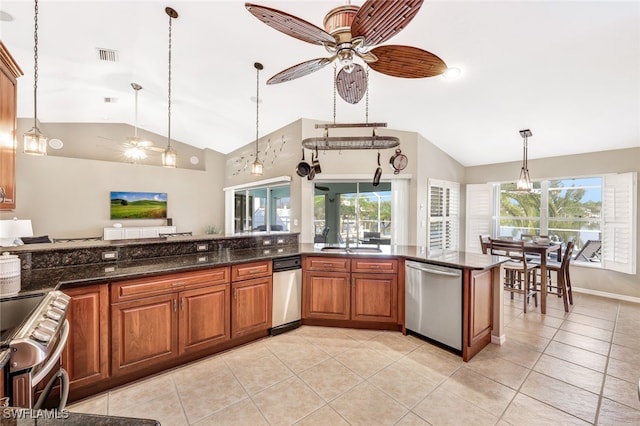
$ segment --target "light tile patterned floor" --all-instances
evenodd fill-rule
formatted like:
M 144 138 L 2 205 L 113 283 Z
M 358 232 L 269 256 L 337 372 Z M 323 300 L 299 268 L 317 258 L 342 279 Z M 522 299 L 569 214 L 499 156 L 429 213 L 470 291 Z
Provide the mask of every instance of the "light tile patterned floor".
M 640 376 L 640 305 L 575 293 L 571 312 L 564 313 L 560 299 L 549 295 L 546 315 L 541 315 L 538 307 L 523 315 L 522 300 L 505 298 L 506 343 L 502 346 L 490 345 L 467 364 L 459 357 L 413 337 L 389 332 L 304 326 L 291 332 L 259 341 L 94 397 L 68 406 L 71 411 L 158 419 L 164 426 L 193 425 L 457 425 L 566 425 L 571 424 L 640 425 L 640 405 L 637 393 L 637 381 Z

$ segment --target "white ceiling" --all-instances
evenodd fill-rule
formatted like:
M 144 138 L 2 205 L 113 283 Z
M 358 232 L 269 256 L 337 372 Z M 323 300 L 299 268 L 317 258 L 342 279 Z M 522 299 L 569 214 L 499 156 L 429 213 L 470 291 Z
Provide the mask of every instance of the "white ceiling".
M 480 1 L 426 0 L 415 19 L 401 33 L 385 43 L 417 46 L 441 57 L 449 66 L 463 68 L 462 78 L 452 81 L 440 77 L 412 80 L 370 72 L 369 122 L 384 121 L 391 128 L 418 132 L 466 166 L 520 160 L 523 142 L 517 130 L 530 127 L 529 154 L 534 158 L 640 146 L 640 1 Z M 171 6 L 181 15 L 173 21 L 172 114 L 171 137 L 182 142 L 227 153 L 256 139 L 256 72 L 253 65 L 257 60 L 265 66 L 260 75 L 260 135 L 266 134 L 302 117 L 333 121 L 333 66 L 328 66 L 313 74 L 283 84 L 266 86 L 266 80 L 281 70 L 310 59 L 329 56 L 323 48 L 290 37 L 262 23 L 246 10 L 243 1 L 68 1 L 40 0 L 38 117 L 41 122 L 97 122 L 134 124 L 134 93 L 129 84 L 134 81 L 144 86 L 139 95 L 139 127 L 165 136 L 167 132 L 168 20 L 164 7 Z M 26 74 L 19 79 L 18 117 L 33 117 L 33 1 L 3 0 L 0 4 L 1 39 Z M 256 3 L 285 11 L 321 27 L 325 13 L 347 1 L 283 1 L 261 0 Z M 337 122 L 364 122 L 365 100 L 353 106 L 337 98 Z M 119 63 L 98 62 L 96 48 L 116 49 L 119 53 Z M 118 97 L 118 103 L 104 104 L 104 97 Z

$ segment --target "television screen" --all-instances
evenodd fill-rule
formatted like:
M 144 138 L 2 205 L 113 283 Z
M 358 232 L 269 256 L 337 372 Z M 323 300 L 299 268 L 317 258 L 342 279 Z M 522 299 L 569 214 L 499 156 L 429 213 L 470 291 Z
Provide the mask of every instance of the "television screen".
M 110 192 L 110 217 L 112 220 L 123 219 L 163 219 L 167 218 L 167 193 L 141 192 Z

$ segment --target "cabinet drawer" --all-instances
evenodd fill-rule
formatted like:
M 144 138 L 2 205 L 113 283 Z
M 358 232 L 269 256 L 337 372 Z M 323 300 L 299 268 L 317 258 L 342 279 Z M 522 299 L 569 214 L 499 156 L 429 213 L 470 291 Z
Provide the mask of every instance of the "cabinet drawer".
M 268 276 L 272 274 L 272 261 L 262 261 L 258 262 L 247 263 L 238 265 L 233 265 L 231 268 L 231 279 L 233 282 L 242 280 L 255 278 L 264 276 Z
M 352 259 L 352 272 L 369 272 L 392 273 L 397 273 L 398 269 L 398 261 L 393 259 L 365 258 L 359 258 L 355 259 Z
M 350 268 L 350 259 L 345 257 L 334 257 L 314 256 L 310 256 L 305 258 L 304 263 L 304 270 L 326 271 L 349 272 Z
M 144 297 L 168 293 L 185 289 L 196 288 L 216 284 L 229 283 L 229 267 L 223 267 L 198 271 L 172 274 L 156 276 L 118 282 L 112 284 L 111 301 L 113 303 L 137 299 Z

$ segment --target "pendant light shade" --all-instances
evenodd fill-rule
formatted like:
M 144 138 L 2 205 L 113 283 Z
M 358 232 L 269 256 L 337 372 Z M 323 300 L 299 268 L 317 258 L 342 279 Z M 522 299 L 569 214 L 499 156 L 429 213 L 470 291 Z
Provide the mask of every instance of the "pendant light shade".
M 263 176 L 263 163 L 259 159 L 259 106 L 260 102 L 259 97 L 259 74 L 263 67 L 261 63 L 255 62 L 254 66 L 256 69 L 256 139 L 255 143 L 256 149 L 255 158 L 254 162 L 251 167 L 251 174 L 257 176 Z
M 25 154 L 40 155 L 46 155 L 47 151 L 47 137 L 41 133 L 38 127 L 37 110 L 37 94 L 38 72 L 38 0 L 35 0 L 34 12 L 34 124 L 31 130 L 30 130 L 23 135 L 23 151 Z
M 171 71 L 172 55 L 171 57 L 172 49 L 172 19 L 178 18 L 178 13 L 173 9 L 166 6 L 165 11 L 169 17 L 169 37 L 168 60 L 168 134 L 168 140 L 167 147 L 162 154 L 162 166 L 168 168 L 176 168 L 177 164 L 177 152 L 171 146 Z
M 532 137 L 532 132 L 528 129 L 518 131 L 523 139 L 523 161 L 520 174 L 518 179 L 516 183 L 516 190 L 520 192 L 531 192 L 533 189 L 533 184 L 530 177 L 528 167 L 528 137 Z

